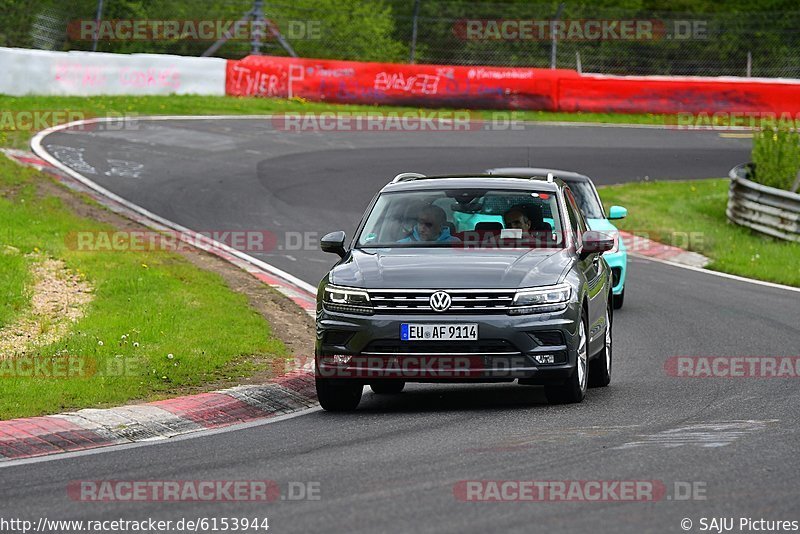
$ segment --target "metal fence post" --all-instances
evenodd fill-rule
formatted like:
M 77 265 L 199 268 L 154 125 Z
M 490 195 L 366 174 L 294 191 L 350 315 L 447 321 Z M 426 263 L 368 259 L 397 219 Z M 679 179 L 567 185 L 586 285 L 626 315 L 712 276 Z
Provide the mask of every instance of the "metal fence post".
M 263 0 L 254 0 L 252 11 L 253 20 L 251 46 L 251 55 L 261 55 L 262 40 L 264 33 L 265 23 L 263 9 Z
M 751 77 L 752 69 L 752 56 L 751 51 L 747 51 L 747 60 L 746 75 L 747 77 Z
M 99 35 L 99 31 L 100 21 L 102 16 L 103 6 L 103 0 L 98 0 L 95 22 L 96 25 L 94 34 L 93 39 L 92 51 L 95 52 L 97 51 Z
M 556 69 L 556 65 L 557 61 L 556 59 L 557 47 L 557 34 L 555 24 L 560 18 L 564 8 L 564 3 L 560 3 L 554 18 L 551 22 L 551 64 L 550 69 Z
M 418 19 L 420 4 L 421 0 L 415 0 L 413 9 L 412 22 L 412 32 L 410 48 L 410 54 L 409 63 L 415 63 L 415 57 L 416 47 L 418 28 Z

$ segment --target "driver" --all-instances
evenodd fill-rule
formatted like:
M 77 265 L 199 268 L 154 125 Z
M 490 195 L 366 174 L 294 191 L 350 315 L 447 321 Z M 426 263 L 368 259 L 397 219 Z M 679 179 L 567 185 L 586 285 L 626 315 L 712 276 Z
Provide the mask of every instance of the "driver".
M 521 229 L 524 235 L 529 233 L 531 228 L 531 221 L 526 212 L 527 211 L 523 205 L 515 205 L 505 212 L 503 216 L 505 228 L 512 229 Z
M 445 211 L 441 208 L 435 205 L 430 204 L 423 207 L 418 214 L 416 223 L 410 235 L 398 241 L 398 243 L 421 242 L 460 242 L 460 239 L 450 234 L 450 227 L 446 224 L 447 220 Z

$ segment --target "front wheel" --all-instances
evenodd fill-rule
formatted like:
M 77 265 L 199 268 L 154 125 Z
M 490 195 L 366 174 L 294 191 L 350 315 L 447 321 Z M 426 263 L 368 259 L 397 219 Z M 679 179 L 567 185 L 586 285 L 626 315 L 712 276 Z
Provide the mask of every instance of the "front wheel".
M 589 369 L 587 364 L 588 350 L 587 329 L 585 317 L 581 317 L 579 325 L 579 339 L 575 366 L 572 373 L 565 383 L 557 386 L 545 386 L 545 394 L 547 401 L 551 404 L 558 404 L 579 403 L 585 398 L 587 386 L 587 377 Z
M 345 412 L 355 410 L 360 402 L 363 389 L 363 384 L 342 379 L 333 379 L 316 377 L 315 382 L 317 395 L 320 405 L 324 410 L 334 412 Z
M 615 310 L 623 307 L 624 301 L 625 291 L 625 290 L 624 286 L 622 292 L 618 295 L 613 295 L 612 297 L 613 303 L 613 307 Z

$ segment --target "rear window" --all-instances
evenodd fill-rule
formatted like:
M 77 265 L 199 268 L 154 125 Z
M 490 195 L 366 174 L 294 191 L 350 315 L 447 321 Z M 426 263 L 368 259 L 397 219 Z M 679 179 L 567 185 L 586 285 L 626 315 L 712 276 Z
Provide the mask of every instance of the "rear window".
M 447 246 L 496 247 L 561 247 L 563 242 L 562 224 L 556 194 L 545 191 L 476 189 L 461 189 L 412 191 L 384 193 L 378 198 L 357 239 L 357 246 L 365 248 L 374 247 L 424 247 Z

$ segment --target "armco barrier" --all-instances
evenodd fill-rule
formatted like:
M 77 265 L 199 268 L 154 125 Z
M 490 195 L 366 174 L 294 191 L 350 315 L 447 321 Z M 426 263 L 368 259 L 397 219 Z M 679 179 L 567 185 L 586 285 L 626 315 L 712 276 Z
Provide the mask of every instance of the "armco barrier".
M 0 77 L 0 93 L 14 96 L 33 95 L 70 95 L 81 96 L 104 95 L 148 95 L 181 94 L 225 95 L 225 82 L 226 60 L 217 58 L 203 58 L 148 54 L 114 54 L 83 52 L 58 52 L 0 47 L 0 63 L 3 71 Z
M 783 79 L 632 77 L 585 75 L 569 70 L 394 64 L 260 56 L 250 56 L 238 61 L 228 61 L 226 90 L 229 95 L 281 97 L 302 97 L 310 100 L 349 103 L 463 107 L 497 109 L 522 109 L 577 112 L 661 113 L 665 114 L 731 112 L 791 114 L 793 121 L 800 112 L 800 81 Z
M 747 179 L 752 168 L 750 164 L 743 164 L 732 169 L 729 174 L 731 181 L 729 192 L 729 197 L 726 213 L 729 219 L 735 223 L 778 238 L 791 241 L 800 242 L 800 194 L 761 185 Z
M 555 110 L 557 106 L 559 80 L 578 76 L 577 71 L 563 70 L 396 64 L 259 56 L 250 56 L 241 60 L 228 62 L 226 90 L 231 95 L 291 98 L 298 97 L 318 101 L 419 106 Z

